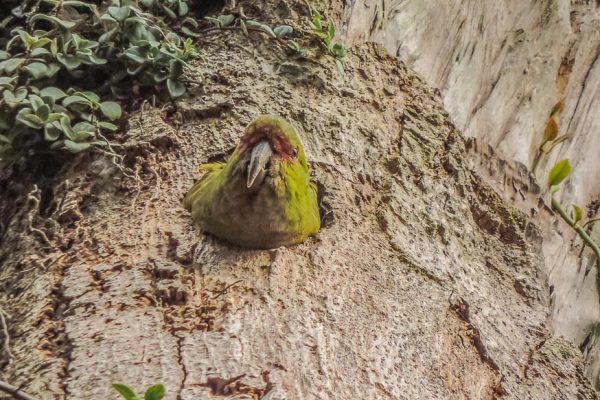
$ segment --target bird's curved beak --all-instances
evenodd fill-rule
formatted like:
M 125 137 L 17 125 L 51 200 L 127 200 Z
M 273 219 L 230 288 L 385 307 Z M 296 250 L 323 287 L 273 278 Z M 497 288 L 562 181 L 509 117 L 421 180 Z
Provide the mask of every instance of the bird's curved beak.
M 266 171 L 273 153 L 269 140 L 262 140 L 254 146 L 252 150 L 249 164 L 247 170 L 247 188 L 253 190 L 259 187 L 262 183 L 266 175 Z

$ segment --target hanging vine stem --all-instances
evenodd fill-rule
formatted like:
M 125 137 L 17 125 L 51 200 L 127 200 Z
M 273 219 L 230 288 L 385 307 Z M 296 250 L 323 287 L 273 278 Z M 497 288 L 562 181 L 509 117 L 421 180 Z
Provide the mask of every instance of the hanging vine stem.
M 594 252 L 596 256 L 596 262 L 600 269 L 600 248 L 589 235 L 585 230 L 584 227 L 590 223 L 595 221 L 600 220 L 600 218 L 596 218 L 588 221 L 583 225 L 578 225 L 574 219 L 570 216 L 562 204 L 552 195 L 551 203 L 553 210 L 557 211 L 564 221 L 568 223 L 579 235 Z
M 582 220 L 583 213 L 581 208 L 574 204 L 571 206 L 573 210 L 572 216 L 567 210 L 553 195 L 558 189 L 560 184 L 568 177 L 571 172 L 571 166 L 567 158 L 556 163 L 551 170 L 548 176 L 548 185 L 551 195 L 551 203 L 552 209 L 558 213 L 579 235 L 584 241 L 594 252 L 597 259 L 596 261 L 600 269 L 600 248 L 597 244 L 586 231 L 585 227 L 594 222 L 600 220 L 600 217 L 593 218 L 582 224 L 578 223 Z

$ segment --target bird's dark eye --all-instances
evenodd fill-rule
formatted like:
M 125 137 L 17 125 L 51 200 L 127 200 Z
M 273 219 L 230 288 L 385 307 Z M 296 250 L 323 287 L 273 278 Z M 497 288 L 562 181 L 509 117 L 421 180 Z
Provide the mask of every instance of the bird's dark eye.
M 291 154 L 292 158 L 297 159 L 298 155 L 298 150 L 297 148 L 293 148 Z

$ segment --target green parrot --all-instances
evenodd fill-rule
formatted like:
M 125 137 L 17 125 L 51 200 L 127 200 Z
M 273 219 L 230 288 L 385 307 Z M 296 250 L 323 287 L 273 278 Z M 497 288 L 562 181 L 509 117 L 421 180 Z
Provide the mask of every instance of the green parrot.
M 316 184 L 310 180 L 309 170 L 301 141 L 295 129 L 283 118 L 271 115 L 262 115 L 255 119 L 246 129 L 240 142 L 226 163 L 211 163 L 201 165 L 199 169 L 206 172 L 198 182 L 194 184 L 185 197 L 184 206 L 191 214 L 194 221 L 200 224 L 203 230 L 221 239 L 242 247 L 264 249 L 296 244 L 317 233 L 321 229 Z

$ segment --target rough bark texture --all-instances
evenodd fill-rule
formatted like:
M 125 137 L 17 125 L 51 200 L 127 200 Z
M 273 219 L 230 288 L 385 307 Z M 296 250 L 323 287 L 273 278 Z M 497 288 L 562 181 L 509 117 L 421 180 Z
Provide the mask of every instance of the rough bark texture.
M 11 358 L 2 368 L 5 379 L 43 398 L 116 398 L 108 384 L 122 381 L 141 389 L 160 380 L 168 389 L 167 399 L 260 398 L 268 392 L 271 399 L 434 399 L 477 398 L 541 399 L 598 398 L 584 376 L 582 355 L 570 342 L 549 335 L 550 290 L 546 284 L 540 231 L 532 220 L 506 202 L 468 166 L 465 141 L 441 106 L 441 98 L 416 75 L 376 45 L 358 45 L 347 58 L 347 76 L 342 80 L 329 57 L 313 61 L 289 60 L 277 52 L 273 42 L 250 41 L 236 33 L 226 32 L 204 47 L 207 87 L 182 103 L 175 114 L 149 110 L 132 117 L 125 147 L 126 163 L 134 175 L 125 177 L 110 159 L 82 156 L 66 164 L 50 181 L 2 181 L 0 275 L 3 286 L 0 303 L 8 316 Z M 322 233 L 302 245 L 270 251 L 249 251 L 232 248 L 196 231 L 180 202 L 196 177 L 196 164 L 224 157 L 238 141 L 243 128 L 257 113 L 280 113 L 301 129 L 310 164 L 321 187 L 324 222 Z M 302 8 L 277 5 L 278 15 L 298 22 Z
M 377 41 L 424 76 L 429 83 L 442 90 L 445 106 L 455 123 L 467 136 L 475 139 L 472 155 L 478 168 L 510 202 L 516 202 L 521 210 L 534 213 L 543 231 L 545 263 L 550 284 L 553 288 L 552 332 L 574 342 L 586 352 L 588 377 L 600 388 L 600 355 L 600 314 L 595 257 L 582 249 L 582 241 L 540 203 L 541 191 L 524 166 L 531 168 L 542 140 L 545 124 L 552 108 L 561 98 L 565 98 L 565 108 L 559 120 L 560 132 L 571 135 L 564 143 L 556 147 L 548 158 L 543 158 L 537 169 L 537 178 L 543 183 L 551 166 L 560 159 L 569 158 L 573 167 L 573 174 L 558 195 L 566 204 L 575 203 L 586 208 L 589 218 L 597 215 L 600 195 L 598 180 L 600 165 L 598 137 L 600 130 L 600 10 L 598 1 L 586 0 L 515 0 L 498 2 L 493 0 L 438 2 L 415 0 L 366 0 L 351 2 L 346 9 L 344 20 L 347 40 L 354 43 L 369 40 Z M 591 232 L 600 242 L 600 227 Z

